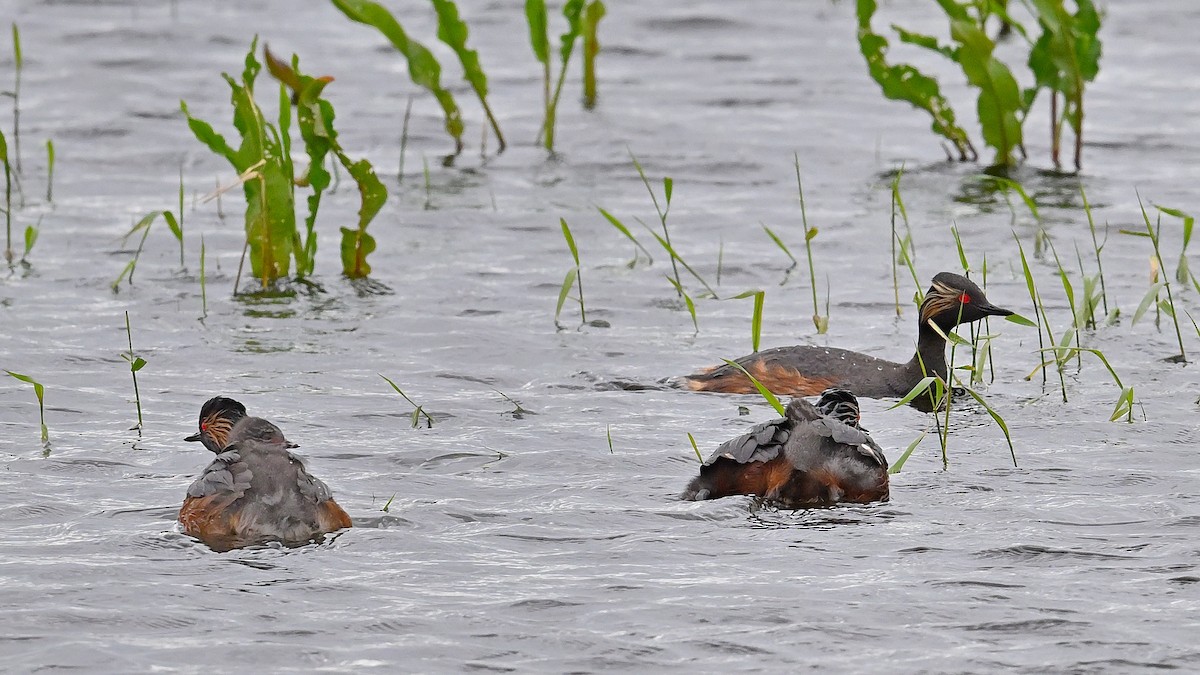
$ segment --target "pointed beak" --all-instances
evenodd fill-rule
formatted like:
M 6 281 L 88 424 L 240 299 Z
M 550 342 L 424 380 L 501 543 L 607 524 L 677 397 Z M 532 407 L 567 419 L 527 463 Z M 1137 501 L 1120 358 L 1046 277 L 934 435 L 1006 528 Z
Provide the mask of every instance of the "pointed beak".
M 285 447 L 289 449 L 292 449 L 300 447 L 299 444 L 290 441 L 286 441 L 285 443 Z
M 201 434 L 198 432 L 194 434 L 184 438 L 183 440 L 187 442 L 197 442 L 201 441 Z
M 978 306 L 978 309 L 986 315 L 991 316 L 1008 316 L 1014 314 L 1014 312 L 988 303 L 985 303 Z

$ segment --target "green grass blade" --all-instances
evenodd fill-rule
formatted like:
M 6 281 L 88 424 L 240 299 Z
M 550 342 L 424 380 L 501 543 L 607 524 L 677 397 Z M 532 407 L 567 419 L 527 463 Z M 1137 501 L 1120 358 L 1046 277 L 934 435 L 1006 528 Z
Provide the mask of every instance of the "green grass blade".
M 727 359 L 722 359 L 725 363 L 735 368 L 744 374 L 751 382 L 759 392 L 762 397 L 777 411 L 779 415 L 786 417 L 786 410 L 778 398 L 766 387 L 752 375 L 740 364 L 734 361 Z
M 577 268 L 570 268 L 566 274 L 558 297 L 554 319 L 556 325 L 563 307 L 571 289 L 574 285 L 577 273 Z
M 567 223 L 564 218 L 560 218 L 561 229 L 574 261 L 576 267 L 579 267 L 580 261 L 578 250 L 573 236 Z
M 926 436 L 926 432 L 922 432 L 906 449 L 896 461 L 892 465 L 889 470 L 889 474 L 898 474 L 913 452 L 916 448 Z
M 987 402 L 980 394 L 970 387 L 964 388 L 979 404 L 983 406 L 989 415 L 1003 431 L 1006 441 L 1008 445 L 1014 466 L 1017 467 L 1017 460 L 1009 429 L 1005 421 Z

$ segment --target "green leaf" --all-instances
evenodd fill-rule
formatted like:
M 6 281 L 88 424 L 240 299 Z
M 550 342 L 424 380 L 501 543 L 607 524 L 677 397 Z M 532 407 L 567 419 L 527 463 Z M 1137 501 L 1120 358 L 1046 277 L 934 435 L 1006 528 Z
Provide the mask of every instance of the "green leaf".
M 693 322 L 695 331 L 698 332 L 698 320 L 695 305 L 693 300 L 683 287 L 673 277 L 666 276 L 668 281 L 684 299 L 687 308 Z
M 892 465 L 889 470 L 889 474 L 896 474 L 900 472 L 903 466 L 926 435 L 926 432 L 922 432 L 914 441 L 910 443 L 906 449 L 896 461 Z
M 897 408 L 907 404 L 918 396 L 926 392 L 934 382 L 940 379 L 934 376 L 926 376 L 919 381 L 909 392 L 896 403 L 888 408 L 888 410 Z
M 24 234 L 24 252 L 22 258 L 23 259 L 29 255 L 33 248 L 39 236 L 39 228 L 32 225 L 26 227 Z
M 16 379 L 29 384 L 33 386 L 37 399 L 42 403 L 44 396 L 44 386 L 29 376 L 6 370 L 5 372 L 12 377 Z
M 503 137 L 487 102 L 488 88 L 487 79 L 480 63 L 477 51 L 467 48 L 468 31 L 466 23 L 460 18 L 457 7 L 452 0 L 432 0 L 438 19 L 438 38 L 453 49 L 459 59 L 464 71 L 464 78 L 472 87 L 479 99 L 497 136 L 502 150 L 504 145 Z
M 1113 412 L 1110 417 L 1110 421 L 1116 422 L 1123 417 L 1132 423 L 1132 411 L 1134 392 L 1132 387 L 1122 389 L 1117 401 Z
M 144 368 L 147 363 L 144 359 L 140 357 L 136 357 L 131 363 L 131 372 L 137 372 Z
M 556 307 L 555 315 L 554 319 L 556 324 L 561 313 L 563 307 L 571 289 L 574 285 L 577 273 L 577 268 L 570 268 L 566 274 L 560 291 Z
M 663 177 L 663 184 L 666 204 L 669 206 L 671 202 L 673 190 L 673 179 L 669 177 Z
M 1152 285 L 1143 298 L 1133 316 L 1131 324 L 1136 325 L 1139 319 L 1143 316 L 1150 306 L 1156 302 L 1159 292 L 1166 286 L 1166 282 L 1159 282 Z
M 1012 314 L 1003 318 L 1007 321 L 1020 325 L 1030 327 L 1037 327 L 1036 323 L 1021 315 L 1017 314 Z
M 763 307 L 765 299 L 765 291 L 758 291 L 754 296 L 754 301 L 752 319 L 752 351 L 756 353 L 759 349 L 763 312 Z
M 549 64 L 550 52 L 548 33 L 548 23 L 546 6 L 544 0 L 525 0 L 525 11 L 530 33 L 530 40 L 532 49 L 538 61 L 543 64 Z
M 952 143 L 963 160 L 975 154 L 965 131 L 957 125 L 954 112 L 948 101 L 942 94 L 937 80 L 924 74 L 911 65 L 905 64 L 891 65 L 887 61 L 888 40 L 872 31 L 871 20 L 877 9 L 876 0 L 857 0 L 858 38 L 860 50 L 867 64 L 869 73 L 881 89 L 886 98 L 907 102 L 930 115 L 932 130 Z
M 371 270 L 366 257 L 376 249 L 375 239 L 367 231 L 367 226 L 379 212 L 386 201 L 388 192 L 375 173 L 369 161 L 364 159 L 352 163 L 338 147 L 335 151 L 340 161 L 354 180 L 359 189 L 360 197 L 359 221 L 357 229 L 340 228 L 343 236 L 340 249 L 343 266 L 343 273 L 348 277 L 354 279 L 367 277 Z
M 990 416 L 1001 429 L 1004 434 L 1015 468 L 1017 465 L 1017 460 L 1015 456 L 1015 450 L 1011 440 L 1011 433 L 1005 421 L 987 402 L 980 394 L 967 386 L 965 389 L 979 404 L 983 406 Z
M 563 4 L 562 13 L 568 24 L 568 30 L 560 36 L 561 43 L 560 50 L 560 59 L 564 66 L 569 60 L 574 48 L 574 43 L 583 32 L 582 16 L 585 0 L 568 0 Z
M 141 218 L 122 238 L 122 245 L 134 234 L 144 229 L 148 229 L 155 219 L 164 214 L 164 211 L 152 211 Z
M 460 111 L 451 93 L 440 84 L 441 66 L 434 55 L 422 44 L 409 38 L 400 24 L 386 8 L 369 0 L 332 0 L 333 4 L 351 20 L 371 26 L 379 30 L 407 60 L 410 77 L 413 83 L 425 88 L 433 94 L 443 109 L 446 131 L 455 139 L 457 147 L 461 149 L 463 126 Z
M 181 242 L 183 241 L 183 233 L 179 223 L 174 214 L 170 211 L 163 211 L 162 215 L 174 237 Z
M 580 264 L 580 260 L 576 244 L 569 227 L 564 218 L 560 218 L 561 229 L 576 266 L 578 268 Z
M 642 245 L 625 225 L 614 216 L 603 208 L 597 207 L 598 210 L 607 221 L 633 243 L 647 257 L 652 265 L 653 259 L 648 250 Z
M 20 34 L 16 22 L 12 22 L 12 36 L 15 70 L 20 71 L 23 67 L 23 58 L 20 40 Z
M 601 0 L 591 0 L 587 4 L 583 14 L 584 106 L 591 109 L 595 104 L 596 96 L 595 60 L 601 50 L 597 35 L 599 23 L 606 13 L 606 7 Z
M 688 438 L 692 446 L 699 461 L 703 464 L 703 456 L 699 450 L 695 439 L 691 433 L 687 433 Z
M 779 236 L 764 224 L 761 226 L 766 233 L 772 240 L 785 254 L 792 262 L 794 266 L 799 263 L 786 245 Z

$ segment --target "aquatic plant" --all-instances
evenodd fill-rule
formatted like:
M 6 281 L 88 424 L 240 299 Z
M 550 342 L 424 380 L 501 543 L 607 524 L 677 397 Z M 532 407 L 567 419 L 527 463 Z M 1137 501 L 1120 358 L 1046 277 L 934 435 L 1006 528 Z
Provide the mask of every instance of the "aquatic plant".
M 179 240 L 181 251 L 183 246 L 182 230 L 179 221 L 168 211 L 151 211 L 137 221 L 133 226 L 122 238 L 122 245 L 132 236 L 140 231 L 142 235 L 132 259 L 127 263 L 118 276 L 110 285 L 114 293 L 118 292 L 120 283 L 125 280 L 132 286 L 134 272 L 154 221 L 161 216 L 168 225 L 173 235 Z
M 1143 315 L 1150 303 L 1155 302 L 1155 306 L 1172 319 L 1181 353 L 1164 359 L 1170 362 L 1183 363 L 1187 361 L 1178 318 L 1173 298 L 1171 284 L 1166 274 L 1166 268 L 1161 255 L 1159 232 L 1161 224 L 1157 227 L 1153 226 L 1139 194 L 1138 201 L 1145 227 L 1145 232 L 1121 229 L 1121 233 L 1134 236 L 1146 237 L 1151 240 L 1157 269 L 1164 272 L 1163 280 L 1152 285 L 1151 290 L 1147 292 L 1133 318 L 1133 324 Z M 1165 289 L 1167 296 L 1167 300 L 1156 302 L 1160 292 Z M 1184 227 L 1190 233 L 1192 223 L 1184 216 Z M 1160 213 L 1175 214 L 1170 212 L 1160 209 Z
M 185 197 L 182 165 L 179 170 L 178 209 L 178 216 L 168 210 L 163 213 L 164 219 L 172 233 L 176 238 L 179 244 L 180 264 L 181 269 L 185 267 L 184 250 L 184 195 Z
M 414 429 L 419 427 L 420 418 L 424 415 L 426 422 L 426 428 L 432 428 L 434 420 L 421 406 L 417 404 L 406 394 L 400 389 L 396 383 L 387 377 L 377 373 L 383 379 L 403 398 L 414 407 L 411 417 L 411 424 Z
M 689 432 L 687 436 L 696 455 L 698 460 L 703 463 L 704 459 L 699 449 L 696 441 L 693 435 Z
M 55 163 L 55 150 L 53 141 L 48 139 L 46 142 L 47 158 L 47 187 L 46 196 L 47 202 L 52 202 L 53 198 L 53 182 Z
M 784 242 L 773 230 L 764 224 L 759 223 L 768 236 L 785 255 L 791 260 L 791 264 L 785 271 L 784 279 L 780 283 L 781 286 L 785 284 L 791 273 L 798 265 L 798 261 Z M 720 261 L 719 259 L 718 270 L 720 267 Z M 718 286 L 719 284 L 719 273 L 718 275 Z
M 7 141 L 5 135 L 0 130 L 0 161 L 3 165 L 5 178 L 5 206 L 4 210 L 6 225 L 6 243 L 4 253 L 5 260 L 11 266 L 14 256 L 12 248 L 12 175 L 12 170 L 9 159 Z
M 1083 142 L 1084 92 L 1087 84 L 1094 80 L 1099 70 L 1099 61 L 1102 49 L 1098 34 L 1101 24 L 1101 17 L 1091 0 L 1073 0 L 1077 11 L 1073 14 L 1066 9 L 1064 0 L 1026 0 L 1026 5 L 1032 5 L 1042 32 L 1030 49 L 1028 64 L 1036 79 L 1036 86 L 1050 91 L 1051 157 L 1056 169 L 1061 167 L 1060 152 L 1063 123 L 1071 125 L 1075 140 L 1073 160 L 1076 171 L 1080 170 Z M 1036 91 L 1025 94 L 1032 101 Z M 1063 102 L 1060 112 L 1059 101 L 1060 95 Z
M 900 188 L 900 182 L 904 169 L 903 164 L 894 177 L 890 187 L 891 199 L 891 259 L 893 278 L 895 310 L 898 317 L 902 315 L 899 293 L 898 274 L 898 264 L 902 264 L 908 270 L 914 286 L 914 303 L 918 308 L 923 303 L 924 295 L 916 269 L 913 236 Z M 905 227 L 905 234 L 901 236 L 896 227 L 896 216 L 899 212 Z
M 567 247 L 571 252 L 571 257 L 575 262 L 575 266 L 568 270 L 566 275 L 563 279 L 562 288 L 558 293 L 558 305 L 554 310 L 554 325 L 558 327 L 558 318 L 572 288 L 579 288 L 579 324 L 587 324 L 587 311 L 583 302 L 583 275 L 579 263 L 579 249 L 575 244 L 575 237 L 571 235 L 571 229 L 564 217 L 557 220 L 562 226 L 563 239 L 567 240 Z
M 514 407 L 514 409 L 501 414 L 509 414 L 515 419 L 522 419 L 526 415 L 535 415 L 536 413 L 523 407 L 519 402 L 501 391 L 494 388 L 492 389 L 506 401 Z
M 1030 40 L 1024 26 L 1009 16 L 1005 2 L 982 2 L 951 0 L 936 0 L 949 23 L 951 43 L 945 44 L 934 36 L 912 32 L 898 26 L 891 26 L 901 42 L 937 53 L 959 66 L 967 83 L 977 91 L 976 110 L 984 143 L 995 151 L 993 165 L 1014 165 L 1018 151 L 1024 157 L 1023 124 L 1040 90 L 1047 89 L 1051 94 L 1051 156 L 1056 168 L 1061 166 L 1059 152 L 1062 126 L 1069 123 L 1076 135 L 1075 169 L 1081 167 L 1083 98 L 1086 83 L 1094 79 L 1099 70 L 1100 42 L 1097 36 L 1101 19 L 1090 0 L 1075 0 L 1076 13 L 1066 11 L 1064 0 L 1027 0 L 1026 4 L 1043 30 L 1037 41 Z M 887 98 L 905 101 L 931 114 L 933 131 L 952 143 L 960 160 L 975 160 L 978 156 L 965 131 L 957 125 L 954 114 L 935 79 L 907 64 L 891 65 L 886 60 L 888 41 L 871 29 L 871 21 L 877 9 L 877 0 L 857 0 L 858 39 L 869 72 Z M 1028 65 L 1036 80 L 1033 87 L 1021 90 L 1009 67 L 994 55 L 996 43 L 985 31 L 986 22 L 994 15 L 1028 42 Z M 1060 95 L 1064 103 L 1059 113 Z
M 13 105 L 13 128 L 14 164 L 18 174 L 22 172 L 20 145 L 20 110 L 19 105 L 21 78 L 23 66 L 23 57 L 21 48 L 19 28 L 14 21 L 11 25 L 11 32 L 13 45 L 14 67 L 14 86 L 12 91 L 8 92 L 12 99 Z
M 928 113 L 931 118 L 931 129 L 951 143 L 957 151 L 960 161 L 975 160 L 978 155 L 966 132 L 958 125 L 954 111 L 941 91 L 936 79 L 924 74 L 915 67 L 908 64 L 891 65 L 887 61 L 888 40 L 872 30 L 871 21 L 877 9 L 877 0 L 857 0 L 858 39 L 861 53 L 866 61 L 870 75 L 880 86 L 885 97 L 894 100 L 904 101 Z
M 1104 242 L 1098 242 L 1096 234 L 1096 228 L 1091 207 L 1081 182 L 1080 192 L 1089 227 L 1098 274 L 1100 289 L 1100 297 L 1106 320 L 1111 323 L 1119 316 L 1120 310 L 1115 305 L 1111 313 L 1109 312 L 1101 255 L 1102 250 L 1107 243 L 1108 235 L 1106 226 Z
M 221 74 L 231 88 L 234 124 L 242 139 L 236 150 L 210 124 L 191 115 L 185 101 L 180 103 L 189 127 L 198 140 L 215 153 L 226 158 L 238 173 L 246 202 L 245 229 L 253 276 L 260 281 L 263 289 L 289 274 L 293 255 L 300 270 L 311 269 L 311 261 L 306 257 L 307 248 L 299 244 L 294 205 L 294 172 L 290 155 L 290 140 L 287 133 L 291 118 L 291 108 L 284 89 L 281 85 L 278 124 L 268 123 L 254 97 L 254 83 L 262 67 L 255 57 L 258 39 L 256 35 L 246 55 L 240 82 L 225 73 Z
M 601 207 L 596 207 L 603 217 L 616 229 L 635 245 L 634 257 L 625 266 L 632 269 L 637 265 L 639 251 L 647 257 L 648 264 L 653 264 L 653 258 L 649 252 L 624 224 L 609 212 Z
M 686 308 L 693 322 L 695 334 L 699 332 L 698 319 L 694 301 L 691 296 L 687 292 L 685 288 L 674 279 L 669 276 L 664 276 L 667 280 L 675 289 L 680 297 L 684 300 Z
M 44 449 L 48 452 L 49 448 L 48 428 L 45 422 L 44 409 L 44 386 L 27 375 L 21 374 L 6 370 L 7 374 L 16 379 L 32 386 L 39 405 L 39 410 L 41 441 Z
M 498 153 L 503 153 L 506 143 L 498 123 L 487 101 L 488 88 L 486 76 L 479 61 L 478 53 L 466 46 L 468 27 L 459 16 L 457 7 L 452 0 L 431 0 L 438 17 L 438 39 L 451 47 L 459 59 L 464 71 L 464 78 L 476 93 L 490 125 L 496 135 L 498 143 Z
M 751 326 L 752 340 L 752 350 L 755 354 L 759 349 L 765 298 L 765 291 L 759 290 L 751 291 L 754 301 L 753 306 Z
M 138 422 L 134 428 L 140 433 L 143 427 L 143 417 L 137 378 L 137 372 L 144 368 L 147 362 L 142 358 L 135 355 L 132 343 L 132 334 L 130 320 L 128 311 L 125 312 L 125 320 L 128 340 L 129 352 L 120 354 L 129 364 L 132 378 L 136 404 Z
M 344 276 L 353 279 L 365 278 L 371 269 L 365 258 L 377 248 L 374 238 L 367 231 L 368 226 L 387 200 L 387 191 L 367 159 L 351 160 L 340 144 L 334 124 L 335 114 L 332 104 L 321 96 L 331 77 L 310 77 L 299 70 L 299 57 L 293 53 L 290 65 L 277 58 L 264 48 L 264 56 L 270 73 L 291 91 L 296 110 L 297 125 L 310 160 L 306 174 L 296 181 L 302 186 L 307 185 L 313 191 L 307 199 L 309 210 L 305 222 L 304 255 L 298 257 L 297 273 L 302 275 L 311 274 L 315 260 L 317 241 L 314 233 L 315 221 L 323 190 L 329 185 L 330 177 L 323 165 L 330 153 L 337 161 L 331 165 L 336 169 L 339 163 L 345 168 L 359 189 L 360 205 L 357 228 L 340 227 L 342 235 L 340 250 Z
M 798 154 L 794 154 L 797 185 L 805 238 L 805 244 L 810 276 L 810 282 L 813 304 L 813 313 L 812 320 L 818 334 L 825 334 L 828 330 L 829 319 L 828 302 L 828 294 L 826 305 L 826 314 L 821 316 L 818 304 L 815 277 L 815 267 L 813 262 L 812 241 L 818 234 L 818 228 L 809 226 L 806 213 Z
M 683 297 L 682 284 L 678 268 L 680 265 L 702 284 L 713 299 L 718 297 L 715 291 L 678 253 L 671 242 L 668 224 L 668 219 L 673 191 L 673 179 L 669 177 L 663 177 L 662 182 L 665 207 L 661 206 L 657 197 L 642 166 L 635 156 L 630 152 L 631 160 L 650 196 L 657 213 L 662 230 L 662 236 L 655 232 L 643 223 L 642 224 L 668 253 L 672 261 L 673 283 L 681 297 Z
M 206 259 L 206 248 L 203 235 L 201 235 L 201 239 L 199 265 L 199 281 L 201 293 L 202 305 L 202 314 L 201 318 L 207 318 L 207 313 L 206 275 L 206 269 L 205 265 Z
M 525 12 L 530 34 L 530 43 L 535 56 L 543 67 L 543 91 L 544 119 L 538 136 L 548 151 L 553 152 L 554 148 L 556 120 L 556 110 L 565 80 L 567 68 L 577 40 L 584 31 L 583 14 L 585 0 L 566 0 L 562 8 L 562 13 L 568 24 L 567 32 L 561 35 L 560 60 L 560 71 L 551 95 L 551 52 L 548 34 L 548 19 L 545 0 L 525 0 Z
M 27 260 L 38 238 L 40 230 L 40 226 L 43 216 L 39 216 L 38 225 L 28 225 L 24 232 L 24 250 L 20 260 L 21 264 L 28 266 L 29 264 Z
M 412 107 L 413 97 L 409 96 L 406 106 L 405 112 L 402 123 L 400 142 L 398 165 L 398 173 L 397 184 L 403 184 L 404 174 L 405 159 L 408 141 L 408 133 Z
M 585 108 L 590 109 L 595 106 L 597 94 L 596 89 L 595 62 L 600 50 L 600 44 L 597 38 L 598 23 L 606 15 L 606 8 L 602 0 L 590 0 L 583 11 L 583 29 L 582 33 L 583 41 L 583 103 Z
M 401 25 L 386 8 L 369 0 L 331 0 L 332 4 L 351 20 L 376 28 L 406 59 L 412 83 L 428 90 L 438 102 L 443 111 L 445 129 L 455 142 L 455 152 L 444 159 L 444 164 L 450 165 L 463 149 L 462 135 L 464 128 L 461 112 L 453 96 L 441 83 L 441 65 L 431 51 L 418 41 L 411 39 Z M 462 37 L 465 48 L 465 30 Z

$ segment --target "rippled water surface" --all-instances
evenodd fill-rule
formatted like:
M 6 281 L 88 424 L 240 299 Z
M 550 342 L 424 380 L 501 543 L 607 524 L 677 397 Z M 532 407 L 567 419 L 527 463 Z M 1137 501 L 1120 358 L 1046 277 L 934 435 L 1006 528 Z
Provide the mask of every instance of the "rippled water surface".
M 890 504 L 783 512 L 739 498 L 688 504 L 674 498 L 698 468 L 687 433 L 706 451 L 773 413 L 757 398 L 688 394 L 657 383 L 750 350 L 750 300 L 697 300 L 699 333 L 666 280 L 668 257 L 627 268 L 634 247 L 597 214 L 599 204 L 632 225 L 657 218 L 627 154 L 636 153 L 652 177 L 673 176 L 672 240 L 686 259 L 725 295 L 767 289 L 763 345 L 832 344 L 900 360 L 912 353 L 915 312 L 894 318 L 889 242 L 889 180 L 900 164 L 922 285 L 938 270 L 960 268 L 949 226 L 956 223 L 975 269 L 987 255 L 990 299 L 1033 317 L 1012 231 L 1032 254 L 1036 222 L 980 186 L 977 167 L 945 163 L 922 115 L 880 97 L 856 50 L 853 2 L 614 3 L 601 28 L 600 107 L 582 112 L 574 74 L 560 110 L 559 153 L 553 160 L 531 143 L 540 121 L 540 72 L 528 49 L 520 1 L 460 3 L 490 78 L 493 104 L 513 147 L 479 160 L 480 113 L 444 59 L 468 121 L 468 150 L 453 169 L 437 164 L 448 148 L 435 107 L 406 81 L 403 61 L 373 33 L 320 2 L 2 2 L 2 17 L 20 23 L 26 62 L 21 95 L 25 203 L 14 224 L 42 223 L 30 267 L 0 273 L 0 365 L 44 382 L 51 449 L 42 451 L 32 390 L 12 379 L 0 383 L 0 648 L 5 670 L 78 668 L 117 672 L 319 668 L 340 671 L 567 671 L 1102 672 L 1200 668 L 1200 470 L 1196 368 L 1162 361 L 1178 351 L 1170 320 L 1129 322 L 1149 283 L 1149 242 L 1116 233 L 1140 223 L 1135 188 L 1147 202 L 1200 211 L 1200 87 L 1190 35 L 1200 29 L 1200 10 L 1185 0 L 1109 5 L 1102 72 L 1089 96 L 1084 175 L 1048 174 L 1044 109 L 1029 121 L 1030 164 L 1018 172 L 1069 270 L 1091 244 L 1077 189 L 1081 181 L 1110 235 L 1104 261 L 1109 300 L 1124 310 L 1119 324 L 1083 334 L 1084 345 L 1101 348 L 1138 399 L 1134 424 L 1107 422 L 1119 390 L 1096 359 L 1065 371 L 1065 388 L 1022 379 L 1040 363 L 1036 330 L 994 321 L 995 379 L 985 392 L 1012 432 L 1017 468 L 1000 431 L 976 405 L 953 411 L 947 466 L 931 433 L 894 479 Z M 390 294 L 354 286 L 339 277 L 337 225 L 352 223 L 357 198 L 347 181 L 323 205 L 316 291 L 283 298 L 230 298 L 242 242 L 238 192 L 186 209 L 186 269 L 166 228 L 151 232 L 132 285 L 109 290 L 137 242 L 120 243 L 133 218 L 173 204 L 181 163 L 189 195 L 201 195 L 232 172 L 189 136 L 177 104 L 228 129 L 228 90 L 217 74 L 236 71 L 254 33 L 280 53 L 300 52 L 305 69 L 337 77 L 330 89 L 344 146 L 374 163 L 393 195 L 372 228 L 379 242 L 373 276 Z M 175 518 L 186 487 L 210 456 L 187 442 L 203 400 L 223 392 L 283 426 L 358 525 L 317 545 L 215 553 L 178 532 Z M 803 252 L 792 152 L 801 159 L 819 288 L 830 286 L 830 334 L 813 335 L 807 265 L 787 276 L 788 260 L 760 229 L 765 223 Z M 558 220 L 568 218 L 580 246 L 589 318 L 609 324 L 578 329 L 569 303 L 561 332 L 552 320 L 560 282 L 570 264 Z M 865 400 L 864 421 L 893 460 L 932 423 L 925 414 Z M 1057 334 L 1070 313 L 1050 257 L 1031 261 Z M 929 33 L 943 28 L 922 2 L 889 2 L 886 18 Z M 434 44 L 431 10 L 417 1 L 389 2 L 415 38 Z M 132 322 L 146 427 L 139 437 L 125 351 L 124 311 Z M 433 428 L 410 429 L 410 408 L 378 375 L 389 376 L 439 420 Z M 401 120 L 408 96 L 416 94 L 403 185 L 396 186 Z M 57 146 L 53 204 L 44 203 L 45 138 Z M 1168 269 L 1175 271 L 1181 229 L 1174 220 L 1162 224 Z M 198 266 L 201 234 L 207 249 L 208 317 L 202 321 Z M 949 93 L 968 116 L 971 95 L 946 71 Z M 1197 316 L 1195 290 L 1177 286 L 1176 303 Z M 1200 356 L 1195 330 L 1185 321 L 1184 346 Z M 0 80 L 13 72 L 4 41 Z M 427 193 L 420 158 L 431 164 Z

